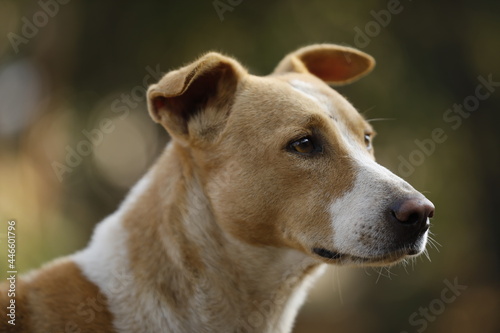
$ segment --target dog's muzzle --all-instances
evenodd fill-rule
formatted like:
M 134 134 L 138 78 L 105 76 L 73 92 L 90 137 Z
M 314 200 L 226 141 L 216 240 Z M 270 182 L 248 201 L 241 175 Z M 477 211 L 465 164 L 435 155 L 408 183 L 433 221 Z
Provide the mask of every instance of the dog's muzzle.
M 425 247 L 426 240 L 425 235 L 430 226 L 429 218 L 433 218 L 435 206 L 421 194 L 410 198 L 396 200 L 382 213 L 380 223 L 371 226 L 366 230 L 358 233 L 360 245 L 365 246 L 372 249 L 371 254 L 364 256 L 348 252 L 344 253 L 320 247 L 311 248 L 314 254 L 323 258 L 330 262 L 343 263 L 353 262 L 360 263 L 389 263 L 397 261 L 407 256 L 415 255 L 421 253 Z

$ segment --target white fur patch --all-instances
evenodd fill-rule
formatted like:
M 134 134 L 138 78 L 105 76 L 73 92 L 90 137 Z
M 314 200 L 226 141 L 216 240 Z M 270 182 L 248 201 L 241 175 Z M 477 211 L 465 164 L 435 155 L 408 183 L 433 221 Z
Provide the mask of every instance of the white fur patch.
M 130 310 L 133 310 L 134 294 L 134 279 L 130 271 L 130 264 L 127 249 L 127 245 L 128 235 L 122 224 L 122 218 L 128 209 L 144 191 L 150 183 L 150 176 L 146 174 L 134 187 L 129 194 L 126 199 L 117 211 L 99 223 L 95 230 L 91 241 L 88 247 L 74 254 L 72 258 L 81 269 L 84 275 L 92 282 L 98 286 L 103 294 L 107 297 L 109 309 L 115 316 L 114 326 L 118 328 L 123 326 L 119 321 L 125 317 L 129 321 Z
M 351 190 L 335 200 L 329 207 L 329 211 L 332 217 L 332 226 L 334 230 L 334 236 L 333 243 L 337 252 L 365 258 L 384 255 L 384 243 L 391 241 L 384 231 L 384 213 L 389 205 L 398 197 L 402 198 L 414 195 L 418 192 L 408 183 L 384 167 L 374 161 L 367 152 L 363 151 L 364 147 L 352 137 L 346 127 L 338 124 L 344 142 L 356 166 L 355 181 Z M 369 233 L 373 243 L 369 246 L 360 243 L 358 235 L 362 231 Z M 425 248 L 427 233 L 419 244 L 420 250 Z
M 298 311 L 304 302 L 307 296 L 308 292 L 310 288 L 313 284 L 324 272 L 327 266 L 323 264 L 316 268 L 314 272 L 308 275 L 297 289 L 293 292 L 286 305 L 283 312 L 279 326 L 281 328 L 281 332 L 292 332 L 292 327 Z

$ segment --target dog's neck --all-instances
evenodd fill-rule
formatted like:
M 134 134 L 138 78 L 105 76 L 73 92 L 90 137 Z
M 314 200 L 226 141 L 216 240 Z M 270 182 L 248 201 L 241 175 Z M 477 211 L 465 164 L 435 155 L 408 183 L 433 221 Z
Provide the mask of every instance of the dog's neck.
M 120 209 L 120 223 L 127 235 L 128 264 L 130 280 L 127 287 L 130 300 L 113 300 L 113 293 L 107 293 L 113 311 L 128 311 L 144 317 L 138 322 L 163 325 L 176 332 L 200 332 L 204 331 L 231 332 L 289 332 L 298 309 L 304 300 L 308 283 L 321 270 L 318 263 L 296 250 L 246 244 L 232 237 L 218 225 L 211 210 L 211 206 L 197 175 L 186 154 L 182 154 L 182 149 L 171 144 L 156 165 L 133 190 Z M 149 295 L 150 304 L 132 309 L 125 309 L 115 302 L 134 302 L 135 295 Z M 158 331 L 159 327 L 134 327 L 136 331 Z M 117 327 L 130 327 L 130 323 L 117 323 Z M 119 318 L 130 318 L 131 314 L 123 313 Z

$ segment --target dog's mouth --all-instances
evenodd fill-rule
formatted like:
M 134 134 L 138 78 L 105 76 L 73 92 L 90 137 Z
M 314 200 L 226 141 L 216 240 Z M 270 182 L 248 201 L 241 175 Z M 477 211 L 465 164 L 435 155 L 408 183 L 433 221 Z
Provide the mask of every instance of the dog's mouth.
M 385 253 L 372 256 L 360 256 L 328 250 L 324 248 L 316 247 L 312 249 L 313 253 L 320 257 L 328 263 L 343 264 L 366 265 L 387 265 L 396 263 L 404 258 L 418 255 L 423 252 L 423 251 L 417 243 L 410 246 L 407 245 L 397 246 L 392 249 L 388 249 Z
M 373 265 L 373 266 L 394 264 L 408 257 L 416 256 L 424 252 L 427 241 L 427 232 L 431 224 L 427 223 L 416 233 L 403 237 L 399 237 L 390 242 L 385 241 L 383 246 L 376 246 L 376 244 L 366 245 L 362 252 L 368 255 L 362 255 L 336 251 L 322 247 L 312 247 L 312 253 L 321 258 L 325 262 L 332 264 L 343 265 L 349 264 L 356 265 Z
M 342 258 L 343 254 L 336 252 L 330 251 L 326 249 L 322 248 L 313 248 L 313 252 L 319 256 L 328 259 L 335 260 L 339 260 Z
M 331 251 L 323 248 L 314 248 L 313 251 L 315 254 L 327 260 L 328 263 L 342 264 L 377 265 L 383 265 L 395 263 L 403 259 L 408 256 L 418 255 L 420 251 L 413 249 L 402 249 L 395 251 L 390 252 L 386 254 L 377 256 L 369 257 L 364 257 L 348 254 Z

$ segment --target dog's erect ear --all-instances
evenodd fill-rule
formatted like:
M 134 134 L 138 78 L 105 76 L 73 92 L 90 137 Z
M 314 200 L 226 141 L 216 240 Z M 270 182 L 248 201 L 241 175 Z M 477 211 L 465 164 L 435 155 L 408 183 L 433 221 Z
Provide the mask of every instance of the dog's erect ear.
M 246 74 L 246 70 L 236 61 L 220 54 L 211 52 L 185 67 L 169 72 L 156 84 L 149 87 L 147 95 L 149 112 L 154 121 L 162 124 L 172 136 L 184 140 L 194 135 L 198 136 L 211 135 L 225 123 L 239 80 Z M 198 119 L 193 124 L 189 125 L 193 119 Z
M 375 62 L 373 58 L 369 55 L 353 48 L 330 44 L 316 44 L 299 49 L 287 55 L 278 65 L 272 74 L 280 74 L 290 72 L 305 73 L 309 73 L 318 77 L 327 83 L 340 85 L 350 83 L 367 74 L 373 69 Z

